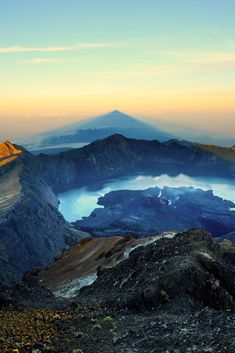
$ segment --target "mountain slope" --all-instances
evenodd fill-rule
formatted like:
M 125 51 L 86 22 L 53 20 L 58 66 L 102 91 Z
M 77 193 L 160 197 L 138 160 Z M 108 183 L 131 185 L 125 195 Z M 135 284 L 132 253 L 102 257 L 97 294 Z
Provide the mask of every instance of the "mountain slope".
M 0 220 L 6 214 L 7 214 L 10 209 L 14 207 L 16 203 L 20 201 L 21 189 L 20 177 L 19 176 L 22 169 L 22 166 L 19 165 L 12 169 L 8 172 L 4 173 L 2 177 L 0 177 L 0 191 L 1 189 L 0 198 Z
M 140 310 L 146 308 L 156 308 L 168 302 L 169 306 L 178 307 L 179 311 L 187 310 L 187 305 L 191 306 L 196 305 L 208 306 L 217 309 L 235 308 L 234 296 L 235 292 L 235 276 L 234 258 L 223 255 L 223 249 L 215 244 L 207 233 L 200 230 L 192 230 L 176 235 L 172 238 L 163 238 L 148 245 L 136 247 L 125 260 L 110 268 L 105 268 L 98 272 L 98 278 L 91 286 L 82 288 L 78 298 L 86 303 L 104 306 L 115 306 L 120 309 L 126 308 Z M 230 249 L 234 252 L 234 247 Z M 184 301 L 184 307 L 181 306 Z
M 24 152 L 24 149 L 18 146 L 11 143 L 10 141 L 6 140 L 6 141 L 0 144 L 0 159 L 15 155 L 20 154 Z
M 58 212 L 58 200 L 50 187 L 38 176 L 33 171 L 31 167 L 27 164 L 33 157 L 27 154 L 26 158 L 21 157 L 5 165 L 0 167 L 0 281 L 8 281 L 17 279 L 21 274 L 35 266 L 43 267 L 53 260 L 54 256 L 63 250 L 67 245 L 72 243 L 83 236 L 83 233 L 78 231 L 64 220 L 63 216 Z

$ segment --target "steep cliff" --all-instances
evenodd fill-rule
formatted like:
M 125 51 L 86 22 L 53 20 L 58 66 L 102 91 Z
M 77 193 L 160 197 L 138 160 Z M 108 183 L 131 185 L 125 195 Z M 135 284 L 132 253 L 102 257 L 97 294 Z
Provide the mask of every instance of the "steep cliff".
M 29 156 L 22 156 L 6 164 L 0 168 L 0 281 L 5 281 L 14 280 L 27 270 L 36 266 L 43 267 L 53 260 L 54 256 L 63 250 L 67 245 L 72 243 L 83 236 L 83 233 L 78 231 L 72 226 L 66 222 L 58 210 L 58 201 L 50 186 L 45 183 L 41 178 L 34 173 L 28 160 Z

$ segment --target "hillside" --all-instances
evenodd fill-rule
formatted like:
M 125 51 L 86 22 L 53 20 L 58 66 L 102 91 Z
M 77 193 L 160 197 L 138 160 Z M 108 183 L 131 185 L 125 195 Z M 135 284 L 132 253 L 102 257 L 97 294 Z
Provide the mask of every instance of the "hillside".
M 56 197 L 51 188 L 27 166 L 31 161 L 32 155 L 25 159 L 21 158 L 17 159 L 12 162 L 0 167 L 0 281 L 8 281 L 17 279 L 22 273 L 31 268 L 37 266 L 41 267 L 46 265 L 53 260 L 54 256 L 63 250 L 67 245 L 72 243 L 83 236 L 83 233 L 76 230 L 69 223 L 68 225 L 58 210 L 58 202 Z

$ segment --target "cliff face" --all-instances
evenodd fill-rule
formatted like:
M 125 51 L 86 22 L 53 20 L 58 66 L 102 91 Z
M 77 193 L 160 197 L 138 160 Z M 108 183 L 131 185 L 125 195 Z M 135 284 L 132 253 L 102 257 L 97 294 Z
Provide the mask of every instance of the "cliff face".
M 36 266 L 43 267 L 53 260 L 54 256 L 63 250 L 67 245 L 72 243 L 82 237 L 82 233 L 77 231 L 69 224 L 64 219 L 58 210 L 58 202 L 56 197 L 51 188 L 38 176 L 33 173 L 32 169 L 28 168 L 24 159 L 19 159 L 2 168 L 0 179 L 0 281 L 5 281 L 14 280 L 27 270 Z

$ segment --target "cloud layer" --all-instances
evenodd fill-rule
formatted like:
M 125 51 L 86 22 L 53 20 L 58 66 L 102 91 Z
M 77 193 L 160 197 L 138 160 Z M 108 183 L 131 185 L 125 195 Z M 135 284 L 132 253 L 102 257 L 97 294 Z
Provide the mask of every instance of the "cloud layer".
M 18 46 L 0 47 L 0 54 L 22 53 L 37 53 L 35 52 L 46 53 L 61 52 L 76 51 L 82 49 L 92 49 L 107 48 L 111 48 L 115 46 L 114 44 L 108 43 L 80 43 L 70 46 L 60 46 L 40 47 L 32 47 Z

